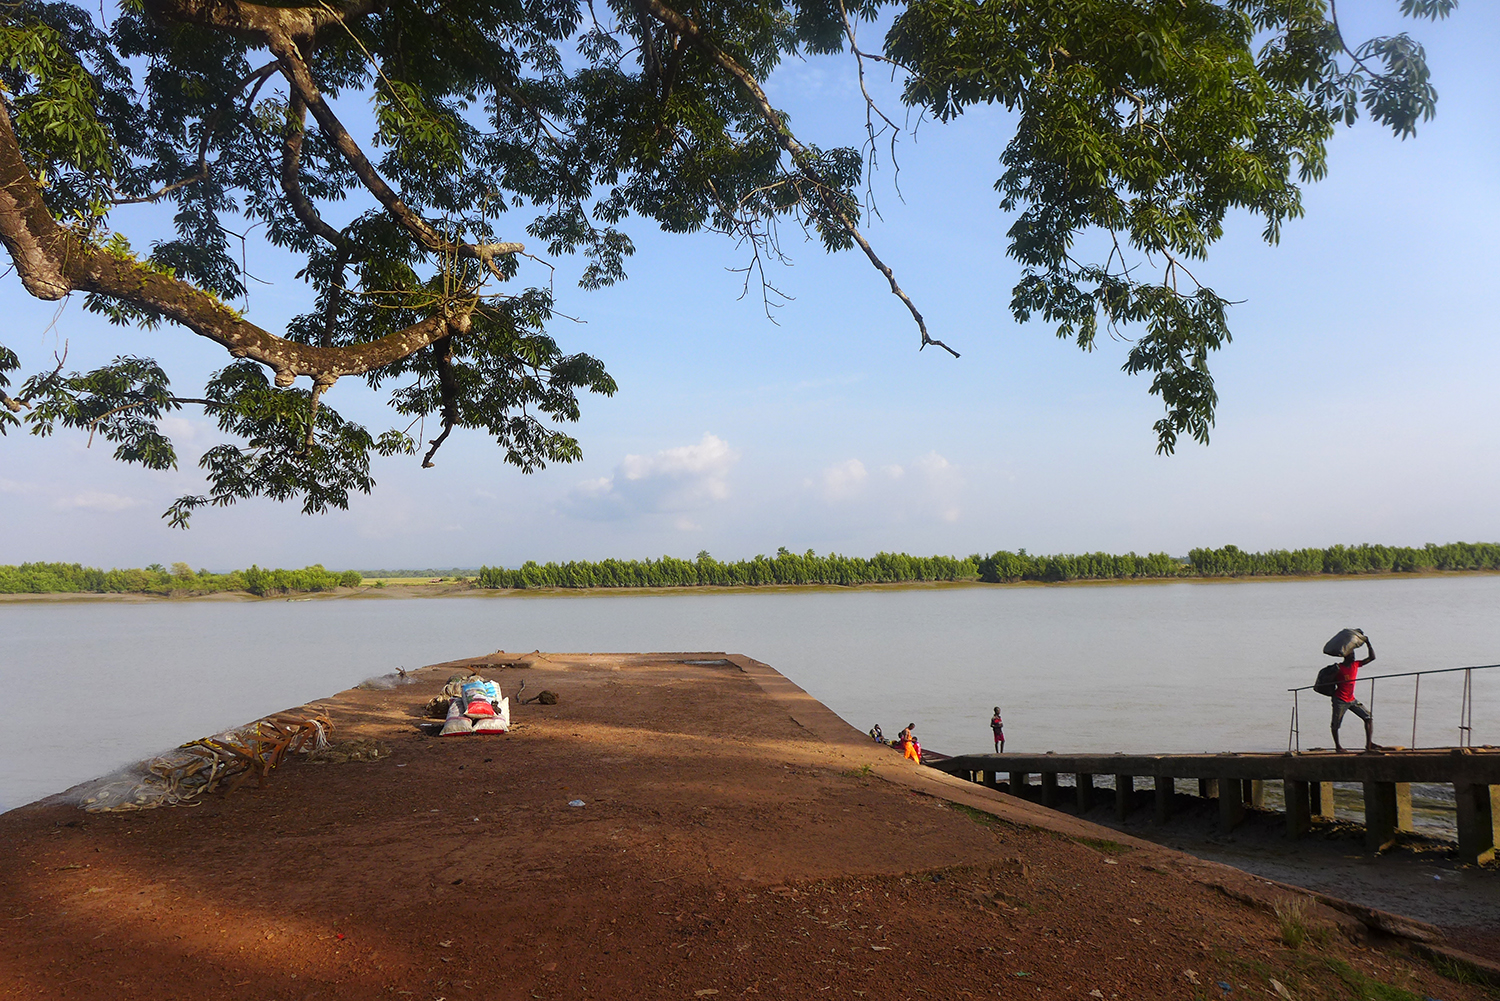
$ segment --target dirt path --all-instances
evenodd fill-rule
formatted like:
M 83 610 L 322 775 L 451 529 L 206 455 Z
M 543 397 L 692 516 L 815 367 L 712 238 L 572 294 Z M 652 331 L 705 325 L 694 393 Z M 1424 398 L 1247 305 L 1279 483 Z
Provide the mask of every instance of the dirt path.
M 0 998 L 418 999 L 509 998 L 1094 998 L 1359 997 L 1372 979 L 1444 1001 L 1490 996 L 1479 987 L 1446 980 L 1396 939 L 1373 938 L 1359 922 L 1322 907 L 1308 916 L 1313 938 L 1296 951 L 1285 947 L 1269 903 L 1288 894 L 1264 881 L 918 768 L 875 746 L 773 670 L 740 657 L 678 655 L 524 655 L 516 668 L 485 668 L 505 689 L 556 690 L 559 705 L 516 707 L 514 731 L 503 737 L 429 738 L 418 733 L 413 715 L 455 668 L 516 660 L 501 655 L 423 669 L 412 686 L 345 692 L 323 703 L 344 736 L 378 736 L 394 753 L 377 763 L 284 766 L 266 788 L 213 797 L 198 808 L 90 816 L 60 801 L 0 814 Z

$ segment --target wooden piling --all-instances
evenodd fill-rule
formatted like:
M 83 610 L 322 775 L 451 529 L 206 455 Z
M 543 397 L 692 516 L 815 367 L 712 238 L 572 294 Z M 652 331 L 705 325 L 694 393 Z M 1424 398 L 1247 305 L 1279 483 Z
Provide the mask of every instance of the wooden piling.
M 1476 866 L 1491 861 L 1496 857 L 1496 845 L 1500 835 L 1496 828 L 1500 817 L 1500 786 L 1468 783 L 1454 784 L 1457 812 L 1457 823 L 1460 861 Z
M 1115 779 L 1115 806 L 1117 819 L 1122 822 L 1127 819 L 1134 806 L 1134 776 L 1116 774 Z
M 1094 775 L 1089 773 L 1076 773 L 1077 810 L 1080 815 L 1086 814 L 1093 809 L 1095 800 Z
M 1365 843 L 1368 850 L 1380 851 L 1394 844 L 1397 825 L 1397 807 L 1395 782 L 1366 781 L 1363 785 L 1365 814 Z
M 1050 808 L 1055 808 L 1058 804 L 1058 773 L 1054 771 L 1041 772 L 1041 805 Z
M 1310 832 L 1312 825 L 1312 807 L 1311 800 L 1313 783 L 1299 780 L 1286 780 L 1284 784 L 1284 796 L 1288 839 L 1296 839 Z
M 1334 786 L 1332 782 L 1315 782 L 1310 784 L 1312 816 L 1314 820 L 1318 820 L 1331 822 L 1336 819 L 1334 796 Z
M 1154 783 L 1154 820 L 1156 824 L 1161 825 L 1168 823 L 1172 816 L 1173 798 L 1175 787 L 1175 781 L 1172 777 L 1157 776 Z
M 1242 823 L 1246 816 L 1243 788 L 1238 778 L 1222 778 L 1218 780 L 1219 796 L 1219 824 L 1221 832 L 1226 833 L 1232 831 Z

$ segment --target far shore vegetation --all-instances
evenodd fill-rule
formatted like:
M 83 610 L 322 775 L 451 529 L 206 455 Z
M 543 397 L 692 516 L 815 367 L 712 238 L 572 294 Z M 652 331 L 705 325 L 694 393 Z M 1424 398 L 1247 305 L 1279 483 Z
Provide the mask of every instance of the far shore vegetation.
M 28 563 L 17 566 L 0 566 L 0 594 L 34 593 L 120 593 L 169 595 L 176 594 L 191 595 L 221 592 L 246 592 L 260 596 L 327 591 L 340 587 L 359 587 L 364 577 L 359 571 L 330 571 L 318 564 L 298 570 L 250 568 L 220 574 L 202 570 L 194 571 L 188 564 L 179 562 L 168 568 L 156 563 L 144 569 L 112 569 L 108 571 L 64 563 Z
M 1415 547 L 1393 547 L 1368 544 L 1247 553 L 1234 546 L 1191 550 L 1185 559 L 1160 553 L 1030 555 L 1024 549 L 963 557 L 879 553 L 870 558 L 793 553 L 782 547 L 775 555 L 724 563 L 701 551 L 693 561 L 666 556 L 659 559 L 526 563 L 517 569 L 483 566 L 477 571 L 331 571 L 317 565 L 295 570 L 251 568 L 224 573 L 194 570 L 185 563 L 106 571 L 77 564 L 33 563 L 0 567 L 0 594 L 95 593 L 178 595 L 242 592 L 262 596 L 405 584 L 441 584 L 488 589 L 600 589 L 892 584 L 930 582 L 1045 583 L 1171 579 L 1332 576 L 1500 570 L 1500 543 L 1453 543 Z

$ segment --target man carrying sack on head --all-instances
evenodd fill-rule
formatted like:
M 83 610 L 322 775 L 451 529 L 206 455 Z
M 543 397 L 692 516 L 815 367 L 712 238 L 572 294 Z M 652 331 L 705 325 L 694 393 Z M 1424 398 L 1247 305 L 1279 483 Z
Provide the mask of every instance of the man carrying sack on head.
M 1337 665 L 1337 686 L 1332 698 L 1331 730 L 1336 752 L 1342 753 L 1344 749 L 1340 742 L 1339 731 L 1346 713 L 1352 713 L 1364 721 L 1366 742 L 1365 749 L 1371 751 L 1379 749 L 1373 740 L 1373 718 L 1369 710 L 1355 698 L 1355 684 L 1360 668 L 1374 661 L 1376 656 L 1371 643 L 1361 630 L 1344 630 L 1330 642 L 1324 651 L 1333 654 L 1342 653 L 1343 660 Z M 1355 659 L 1354 652 L 1362 644 L 1367 651 L 1364 659 Z M 1342 649 L 1330 649 L 1336 645 Z

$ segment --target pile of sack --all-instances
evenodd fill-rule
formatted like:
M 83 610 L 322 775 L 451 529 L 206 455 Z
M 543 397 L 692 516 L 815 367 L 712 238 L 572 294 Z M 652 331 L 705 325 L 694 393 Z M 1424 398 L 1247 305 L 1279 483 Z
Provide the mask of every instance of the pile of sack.
M 456 675 L 450 678 L 441 695 L 429 704 L 429 711 L 441 708 L 444 699 L 447 703 L 443 724 L 439 736 L 445 736 L 474 733 L 491 734 L 505 734 L 510 727 L 510 704 L 495 682 L 476 675 Z

